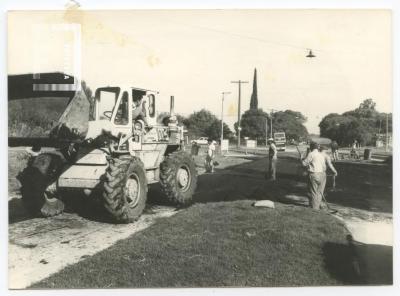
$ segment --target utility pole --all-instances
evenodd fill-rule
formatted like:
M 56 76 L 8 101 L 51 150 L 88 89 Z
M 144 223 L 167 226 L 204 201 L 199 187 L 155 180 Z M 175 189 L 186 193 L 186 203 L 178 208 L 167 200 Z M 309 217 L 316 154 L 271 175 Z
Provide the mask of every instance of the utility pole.
M 388 118 L 388 113 L 386 113 L 386 141 L 385 150 L 387 153 L 388 149 L 388 144 L 389 140 L 388 133 L 388 121 L 389 123 Z
M 221 142 L 220 144 L 222 148 L 223 135 L 224 125 L 223 114 L 224 116 L 224 98 L 226 94 L 230 94 L 232 92 L 222 92 L 222 101 L 221 118 Z
M 268 118 L 266 118 L 266 122 L 265 125 L 266 123 L 265 129 L 266 127 L 266 132 L 265 137 L 266 135 L 266 140 L 265 145 L 267 145 L 268 139 Z
M 241 106 L 241 84 L 248 83 L 248 81 L 243 81 L 239 80 L 237 81 L 231 81 L 231 83 L 237 83 L 238 85 L 238 139 L 237 146 L 239 149 L 240 145 L 240 134 L 241 128 L 240 124 Z
M 271 125 L 270 123 L 271 127 L 270 134 L 270 138 L 273 138 L 273 134 L 272 127 L 273 129 L 272 120 L 272 114 L 273 114 L 271 111 L 271 116 L 270 121 L 271 119 Z
M 273 138 L 273 132 L 272 128 L 273 130 L 272 120 L 273 112 L 277 110 L 271 109 L 267 109 L 270 110 L 270 123 L 271 121 L 270 126 L 270 138 Z

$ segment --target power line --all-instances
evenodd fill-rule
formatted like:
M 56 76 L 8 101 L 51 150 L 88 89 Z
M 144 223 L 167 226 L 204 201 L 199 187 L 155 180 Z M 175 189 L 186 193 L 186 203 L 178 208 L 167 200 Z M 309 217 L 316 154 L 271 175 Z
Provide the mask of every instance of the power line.
M 322 51 L 327 51 L 313 47 L 310 47 L 295 45 L 287 43 L 282 42 L 272 41 L 265 39 L 247 35 L 235 33 L 230 32 L 213 28 L 183 23 L 178 22 L 170 20 L 166 20 L 168 21 L 177 25 L 178 25 L 195 28 L 197 29 L 209 31 L 234 37 L 252 40 L 277 46 L 294 48 L 297 49 L 305 50 L 309 50 L 312 48 L 313 50 Z
M 357 55 L 359 54 L 352 51 L 345 50 L 316 48 L 312 46 L 306 46 L 296 45 L 288 43 L 268 40 L 266 39 L 242 34 L 234 33 L 218 29 L 203 26 L 187 24 L 188 23 L 183 23 L 168 19 L 165 20 L 176 25 L 177 25 L 195 28 L 197 29 L 209 31 L 234 37 L 239 38 L 247 39 L 269 44 L 277 46 L 286 47 L 304 50 L 311 51 L 309 50 L 320 52 L 333 52 L 340 53 L 353 54 Z M 364 51 L 367 49 L 363 46 L 362 50 Z

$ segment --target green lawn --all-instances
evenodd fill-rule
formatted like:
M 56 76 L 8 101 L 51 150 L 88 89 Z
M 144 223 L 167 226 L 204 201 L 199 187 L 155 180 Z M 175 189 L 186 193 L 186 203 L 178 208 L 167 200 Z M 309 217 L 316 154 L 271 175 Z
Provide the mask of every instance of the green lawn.
M 357 283 L 351 268 L 351 252 L 348 248 L 346 240 L 347 231 L 339 221 L 326 213 L 314 211 L 308 208 L 277 203 L 275 209 L 257 208 L 252 206 L 253 201 L 242 200 L 229 202 L 198 203 L 180 212 L 172 217 L 158 220 L 154 225 L 118 243 L 112 247 L 67 268 L 32 286 L 31 288 L 67 288 L 156 287 L 210 287 L 233 286 L 296 286 L 336 285 Z

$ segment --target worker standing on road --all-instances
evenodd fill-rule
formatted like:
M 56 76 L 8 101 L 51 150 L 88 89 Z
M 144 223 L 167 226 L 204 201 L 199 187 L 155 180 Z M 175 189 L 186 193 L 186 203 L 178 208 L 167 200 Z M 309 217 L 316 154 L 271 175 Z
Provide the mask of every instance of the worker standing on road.
M 213 141 L 210 139 L 208 139 L 208 148 L 205 163 L 206 172 L 209 172 L 214 173 L 214 162 L 213 164 L 215 153 L 215 141 Z
M 338 143 L 336 141 L 332 141 L 331 146 L 332 157 L 333 161 L 337 161 L 338 159 Z
M 323 182 L 321 190 L 322 194 L 324 194 L 326 183 L 326 177 L 327 173 L 326 171 L 328 167 L 331 171 L 332 171 L 334 179 L 337 175 L 337 172 L 332 163 L 332 160 L 330 156 L 326 153 L 327 151 L 327 147 L 323 146 L 320 146 L 320 150 L 319 148 L 320 153 L 324 156 L 325 160 L 325 182 Z M 328 208 L 324 201 L 322 201 L 320 207 L 322 209 L 326 209 Z
M 326 168 L 327 164 L 331 168 L 335 175 L 337 175 L 337 173 L 333 166 L 331 162 L 328 163 L 326 156 L 318 150 L 318 144 L 314 142 L 311 142 L 310 147 L 310 152 L 305 159 L 302 160 L 302 164 L 307 168 L 308 172 L 308 193 L 309 197 L 310 205 L 313 209 L 319 210 L 321 207 L 321 203 L 323 196 L 326 183 Z
M 350 154 L 350 158 L 359 159 L 359 155 L 357 150 L 358 144 L 357 140 L 354 140 L 354 141 L 351 147 Z
M 268 176 L 269 180 L 274 181 L 276 180 L 276 173 L 277 159 L 278 161 L 277 154 L 277 150 L 274 139 L 273 138 L 269 138 L 267 142 L 269 146 L 269 167 Z

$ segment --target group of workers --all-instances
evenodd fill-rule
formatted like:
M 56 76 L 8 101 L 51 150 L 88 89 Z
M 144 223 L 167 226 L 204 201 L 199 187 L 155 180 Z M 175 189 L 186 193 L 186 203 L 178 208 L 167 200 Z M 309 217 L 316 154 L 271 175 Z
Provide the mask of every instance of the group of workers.
M 327 148 L 319 145 L 315 142 L 311 142 L 309 147 L 305 156 L 301 158 L 301 164 L 307 171 L 307 184 L 309 203 L 310 207 L 317 210 L 328 208 L 324 201 L 324 194 L 327 176 L 327 169 L 330 169 L 334 176 L 337 176 L 337 171 L 333 165 L 330 157 L 327 153 Z M 276 181 L 276 173 L 278 158 L 278 151 L 274 139 L 270 138 L 267 142 L 269 147 L 268 156 L 269 160 L 268 163 L 269 167 L 265 177 L 271 181 Z M 205 162 L 205 167 L 207 172 L 212 173 L 214 172 L 214 161 L 216 146 L 215 148 L 216 141 L 208 140 L 208 147 Z
M 333 165 L 330 157 L 326 152 L 327 147 L 321 146 L 314 142 L 311 142 L 307 154 L 301 160 L 301 164 L 307 171 L 307 182 L 309 205 L 314 209 L 325 209 L 326 207 L 324 201 L 324 194 L 326 183 L 327 174 L 326 173 L 328 168 L 333 172 L 333 176 L 337 176 L 337 172 Z M 268 176 L 271 181 L 276 181 L 277 150 L 274 140 L 271 138 L 268 139 L 269 151 L 269 163 Z M 333 157 L 335 157 L 336 149 Z

